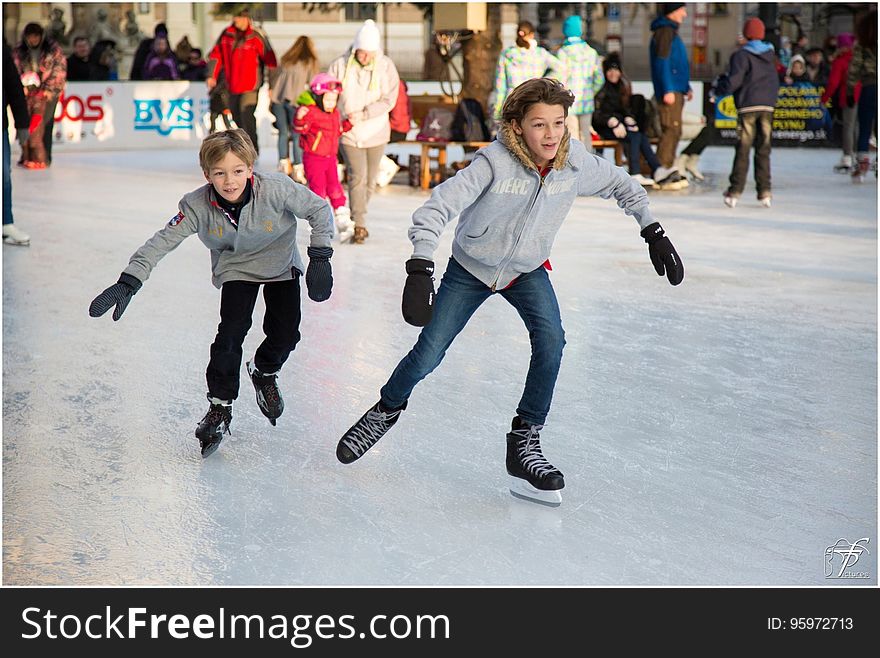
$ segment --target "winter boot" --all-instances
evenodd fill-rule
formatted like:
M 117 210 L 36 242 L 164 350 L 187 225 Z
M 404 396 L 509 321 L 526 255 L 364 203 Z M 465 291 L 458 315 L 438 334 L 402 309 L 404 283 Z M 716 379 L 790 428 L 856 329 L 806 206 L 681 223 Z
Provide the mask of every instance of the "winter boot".
M 661 190 L 679 190 L 688 187 L 688 181 L 674 168 L 667 168 L 660 166 L 652 174 L 652 178 Z
M 277 373 L 263 373 L 256 369 L 252 362 L 246 362 L 247 370 L 256 391 L 256 399 L 259 407 L 263 415 L 267 417 L 272 425 L 276 426 L 276 419 L 283 413 L 284 407 L 284 403 L 277 385 Z
M 355 226 L 352 239 L 352 242 L 356 244 L 363 244 L 365 240 L 369 235 L 369 233 L 366 227 L 360 226 Z
M 759 203 L 762 207 L 769 208 L 771 207 L 772 199 L 772 195 L 768 194 L 759 197 L 758 200 Z
M 232 418 L 232 401 L 213 398 L 209 393 L 207 397 L 211 404 L 208 411 L 198 425 L 194 435 L 200 440 L 201 454 L 203 458 L 208 457 L 218 448 L 223 438 L 223 434 L 231 433 L 229 428 Z
M 344 205 L 334 209 L 335 223 L 340 242 L 345 242 L 351 239 L 354 233 L 354 223 L 350 215 L 350 209 Z
M 689 174 L 697 181 L 704 181 L 706 176 L 699 170 L 698 165 L 700 156 L 696 154 L 682 154 L 676 162 L 676 167 L 682 175 Z M 683 170 L 679 165 L 679 161 L 683 158 L 685 159 L 681 163 L 684 168 Z
M 724 202 L 727 207 L 731 208 L 735 208 L 735 207 L 739 198 L 728 193 L 724 193 Z
M 338 443 L 336 454 L 339 461 L 345 464 L 351 463 L 363 456 L 398 420 L 401 412 L 407 407 L 406 402 L 400 409 L 388 410 L 380 402 L 376 402 L 345 434 Z
M 863 183 L 871 167 L 869 155 L 866 153 L 859 153 L 857 163 L 854 164 L 851 176 L 853 183 Z
M 834 173 L 850 174 L 852 173 L 853 163 L 853 158 L 851 154 L 846 154 L 841 157 L 841 161 L 836 165 L 834 167 Z
M 513 419 L 511 431 L 507 436 L 506 469 L 511 478 L 509 486 L 511 494 L 517 497 L 554 507 L 560 505 L 562 501 L 560 490 L 564 488 L 564 478 L 562 473 L 546 460 L 541 451 L 539 431 L 544 427 L 540 425 L 530 425 L 517 416 Z
M 307 178 L 304 171 L 304 164 L 292 164 L 292 170 L 290 176 L 294 181 L 304 185 L 308 184 Z
M 279 160 L 277 170 L 282 173 L 288 176 L 292 175 L 293 167 L 290 158 L 284 158 Z

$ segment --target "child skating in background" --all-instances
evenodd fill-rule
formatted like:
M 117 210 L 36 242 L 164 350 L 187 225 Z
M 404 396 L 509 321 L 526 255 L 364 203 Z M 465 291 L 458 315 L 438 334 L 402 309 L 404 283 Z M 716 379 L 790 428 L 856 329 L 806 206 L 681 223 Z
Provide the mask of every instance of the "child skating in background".
M 340 135 L 351 129 L 351 124 L 347 119 L 343 122 L 336 104 L 343 86 L 338 79 L 326 73 L 319 73 L 310 81 L 310 90 L 302 92 L 297 100 L 299 105 L 293 121 L 293 128 L 300 135 L 300 143 L 303 153 L 303 165 L 309 188 L 320 197 L 328 198 L 333 209 L 340 240 L 345 241 L 353 236 L 354 226 L 338 174 L 337 159 Z
M 204 458 L 216 450 L 230 426 L 233 402 L 238 396 L 243 342 L 252 322 L 253 311 L 261 285 L 266 308 L 263 327 L 266 337 L 247 366 L 261 411 L 274 424 L 283 411 L 283 402 L 276 381 L 277 374 L 300 339 L 300 280 L 304 267 L 296 244 L 297 216 L 307 220 L 311 229 L 306 285 L 310 299 L 320 302 L 328 299 L 332 290 L 331 268 L 333 221 L 327 202 L 282 173 L 261 173 L 252 171 L 257 154 L 249 137 L 241 128 L 214 133 L 204 139 L 198 156 L 207 184 L 183 196 L 172 219 L 133 254 L 118 281 L 93 299 L 88 312 L 93 317 L 101 316 L 114 306 L 113 321 L 119 320 L 129 303 L 161 259 L 193 233 L 211 250 L 212 282 L 221 291 L 220 320 L 206 373 L 209 409 L 195 431 Z
M 401 360 L 380 393 L 380 399 L 343 436 L 337 445 L 337 459 L 348 464 L 363 456 L 399 419 L 416 384 L 437 367 L 457 334 L 462 330 L 478 307 L 493 294 L 499 294 L 515 308 L 529 331 L 532 352 L 525 388 L 507 437 L 506 469 L 511 478 L 511 494 L 553 506 L 561 504 L 564 475 L 543 456 L 539 439 L 551 402 L 565 341 L 556 295 L 548 275 L 550 250 L 556 234 L 577 196 L 613 197 L 626 214 L 636 217 L 657 275 L 666 274 L 672 286 L 681 283 L 685 270 L 671 243 L 650 213 L 646 191 L 623 170 L 588 152 L 583 143 L 570 138 L 564 122 L 575 97 L 557 80 L 534 78 L 517 86 L 503 104 L 498 140 L 478 151 L 470 165 L 434 189 L 430 199 L 414 212 L 409 234 L 414 249 L 406 265 L 407 278 L 402 299 L 403 319 L 416 326 L 424 326 L 413 349 Z M 433 255 L 446 224 L 458 217 L 450 258 L 435 298 L 433 286 Z

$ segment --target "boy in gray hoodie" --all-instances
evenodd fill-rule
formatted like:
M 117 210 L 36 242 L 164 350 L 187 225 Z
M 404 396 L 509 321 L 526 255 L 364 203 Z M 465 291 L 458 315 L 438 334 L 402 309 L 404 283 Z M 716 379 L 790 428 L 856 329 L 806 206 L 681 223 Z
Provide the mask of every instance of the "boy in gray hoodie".
M 196 428 L 203 458 L 213 453 L 229 430 L 233 400 L 238 396 L 243 341 L 252 323 L 252 314 L 261 284 L 266 308 L 263 327 L 266 337 L 247 366 L 262 413 L 275 425 L 284 405 L 276 381 L 277 374 L 300 339 L 300 279 L 304 268 L 296 243 L 297 217 L 302 217 L 312 226 L 306 282 L 309 297 L 318 303 L 329 298 L 332 288 L 332 274 L 329 260 L 332 255 L 333 215 L 326 201 L 282 173 L 258 174 L 252 169 L 258 155 L 246 131 L 237 129 L 210 134 L 202 143 L 199 156 L 207 184 L 183 196 L 176 213 L 167 224 L 134 253 L 117 283 L 106 289 L 93 300 L 88 311 L 92 317 L 101 316 L 114 306 L 113 321 L 119 320 L 130 301 L 160 260 L 194 232 L 211 252 L 213 286 L 221 289 L 220 320 L 206 373 L 210 409 Z
M 415 385 L 437 367 L 451 343 L 480 305 L 493 294 L 500 294 L 518 311 L 530 334 L 532 353 L 525 388 L 507 437 L 507 470 L 511 478 L 511 494 L 553 506 L 560 504 L 564 477 L 542 454 L 538 436 L 548 413 L 565 342 L 557 300 L 548 275 L 550 251 L 556 234 L 577 196 L 614 197 L 625 213 L 636 218 L 658 276 L 665 273 L 673 286 L 683 280 L 684 267 L 668 238 L 650 213 L 646 192 L 625 171 L 588 152 L 583 143 L 570 138 L 564 123 L 574 95 L 555 79 L 535 78 L 518 85 L 508 96 L 503 106 L 498 140 L 477 152 L 471 164 L 434 190 L 430 199 L 414 212 L 409 237 L 415 249 L 406 264 L 407 277 L 401 306 L 406 322 L 424 327 L 413 349 L 402 359 L 381 391 L 381 398 L 343 436 L 337 445 L 337 459 L 348 464 L 363 456 L 397 421 Z M 433 255 L 445 225 L 458 216 L 451 256 L 435 299 L 433 285 Z

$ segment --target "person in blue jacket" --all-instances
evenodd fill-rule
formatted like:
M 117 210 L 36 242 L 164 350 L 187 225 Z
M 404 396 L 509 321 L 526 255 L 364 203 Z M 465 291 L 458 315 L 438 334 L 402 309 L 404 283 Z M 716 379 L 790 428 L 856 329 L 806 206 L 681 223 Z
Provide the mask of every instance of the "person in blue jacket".
M 678 29 L 687 15 L 685 3 L 658 3 L 659 15 L 651 24 L 652 37 L 649 50 L 652 81 L 660 119 L 662 131 L 657 149 L 657 156 L 663 168 L 674 168 L 677 146 L 682 133 L 682 117 L 685 98 L 689 101 L 694 97 L 689 81 L 689 67 L 686 46 L 678 34 Z M 672 179 L 665 182 L 677 182 Z
M 506 466 L 512 495 L 554 506 L 562 503 L 563 474 L 543 456 L 539 437 L 550 408 L 565 341 L 558 302 L 549 276 L 549 256 L 554 239 L 577 196 L 613 197 L 624 213 L 634 218 L 647 245 L 657 275 L 666 275 L 671 285 L 680 285 L 685 273 L 681 260 L 649 208 L 647 193 L 626 171 L 593 154 L 566 130 L 566 117 L 576 97 L 557 80 L 536 77 L 517 86 L 503 101 L 498 139 L 477 152 L 470 165 L 434 189 L 430 199 L 414 212 L 408 234 L 413 246 L 412 256 L 406 263 L 407 276 L 401 305 L 405 321 L 423 328 L 413 349 L 402 359 L 380 392 L 380 398 L 342 437 L 337 446 L 337 458 L 346 465 L 360 458 L 397 422 L 415 386 L 439 365 L 449 347 L 480 306 L 493 295 L 501 296 L 517 310 L 529 333 L 532 352 L 524 390 L 507 438 Z M 435 298 L 433 284 L 434 254 L 445 226 L 458 217 L 450 258 Z

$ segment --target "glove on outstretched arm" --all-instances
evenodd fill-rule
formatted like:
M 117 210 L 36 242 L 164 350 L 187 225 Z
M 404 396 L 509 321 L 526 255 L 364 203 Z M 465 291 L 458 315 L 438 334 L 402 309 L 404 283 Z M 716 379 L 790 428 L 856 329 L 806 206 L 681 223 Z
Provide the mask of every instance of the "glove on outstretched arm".
M 330 247 L 308 247 L 307 252 L 310 259 L 306 274 L 306 284 L 309 298 L 316 302 L 323 302 L 331 296 L 333 281 L 330 260 L 334 250 Z
M 133 296 L 142 287 L 142 281 L 131 275 L 122 273 L 117 283 L 107 288 L 92 301 L 89 310 L 89 316 L 98 317 L 106 313 L 112 306 L 117 306 L 112 316 L 114 321 L 118 321 L 121 317 Z
M 412 258 L 406 262 L 407 279 L 404 288 L 402 302 L 402 313 L 406 322 L 414 326 L 421 327 L 426 326 L 432 319 L 434 296 L 433 278 L 434 268 L 434 261 L 416 258 Z
M 684 267 L 682 262 L 671 242 L 665 235 L 663 230 L 659 223 L 655 222 L 641 230 L 641 235 L 648 245 L 650 258 L 658 275 L 661 276 L 665 273 L 671 285 L 679 285 L 684 277 Z

